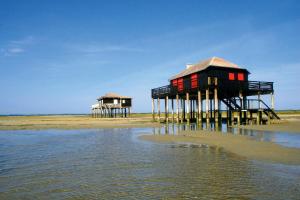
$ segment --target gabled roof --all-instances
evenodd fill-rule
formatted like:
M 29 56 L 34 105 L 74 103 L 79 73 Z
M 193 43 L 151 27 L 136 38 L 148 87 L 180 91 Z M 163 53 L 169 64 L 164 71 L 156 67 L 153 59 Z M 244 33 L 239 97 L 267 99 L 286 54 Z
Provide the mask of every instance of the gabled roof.
M 189 75 L 196 72 L 202 71 L 206 69 L 211 66 L 229 68 L 242 69 L 244 68 L 241 68 L 237 65 L 224 59 L 217 57 L 213 57 L 196 64 L 192 65 L 186 69 L 182 71 L 178 74 L 170 78 L 170 80 Z
M 119 99 L 117 98 L 121 99 L 119 98 L 126 99 L 131 99 L 131 97 L 119 95 L 120 94 L 109 92 L 111 93 L 106 93 L 105 95 L 98 98 L 98 100 L 99 100 L 107 98 L 114 98 Z

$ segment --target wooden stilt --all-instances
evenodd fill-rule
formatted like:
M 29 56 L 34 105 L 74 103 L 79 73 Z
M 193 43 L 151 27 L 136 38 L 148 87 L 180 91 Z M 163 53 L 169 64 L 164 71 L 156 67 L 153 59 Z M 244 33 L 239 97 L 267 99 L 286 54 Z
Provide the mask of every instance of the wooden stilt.
M 186 118 L 186 113 L 185 115 L 186 110 L 185 101 L 186 100 L 182 99 L 182 115 L 181 122 L 184 122 Z
M 274 112 L 274 106 L 275 108 L 274 101 L 274 92 L 272 92 L 271 95 L 271 108 Z
M 165 120 L 167 124 L 169 120 L 168 113 L 169 112 L 168 105 L 168 100 L 169 102 L 168 96 L 166 96 L 165 101 Z
M 206 122 L 209 123 L 209 90 L 207 87 L 206 92 Z
M 172 114 L 172 123 L 174 123 L 174 100 L 172 97 L 171 102 L 171 106 L 172 112 L 171 110 Z
M 190 102 L 189 97 L 189 93 L 186 93 L 186 102 L 187 100 L 186 104 L 187 103 L 186 107 L 187 106 L 186 113 L 187 117 L 186 115 L 188 125 L 190 122 L 190 104 L 189 100 Z
M 215 106 L 214 104 L 215 117 L 214 115 L 215 119 L 215 123 L 218 124 L 219 120 L 219 107 L 218 94 L 218 90 L 216 85 L 215 85 L 216 87 L 214 89 L 214 100 Z M 217 81 L 217 78 L 215 78 L 215 81 Z
M 198 120 L 201 124 L 202 122 L 202 99 L 200 98 L 202 98 L 200 89 L 198 92 Z
M 158 96 L 157 103 L 158 116 L 158 120 L 160 123 L 160 99 Z
M 154 98 L 152 98 L 152 119 L 155 120 L 155 111 Z
M 179 96 L 177 93 L 176 98 L 176 109 L 177 119 L 177 123 L 179 123 L 179 116 L 180 118 L 179 113 Z

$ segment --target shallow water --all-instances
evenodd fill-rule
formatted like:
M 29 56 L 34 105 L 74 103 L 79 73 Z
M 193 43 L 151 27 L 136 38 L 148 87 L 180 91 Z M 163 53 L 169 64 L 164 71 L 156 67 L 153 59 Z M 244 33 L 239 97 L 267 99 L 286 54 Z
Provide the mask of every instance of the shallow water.
M 152 128 L 136 128 L 130 129 L 45 130 L 39 131 L 0 131 L 0 199 L 162 199 L 189 199 L 193 198 L 208 199 L 299 199 L 300 193 L 300 166 L 291 166 L 265 163 L 247 160 L 225 151 L 221 148 L 214 148 L 204 145 L 182 144 L 159 144 L 138 140 L 137 135 L 145 133 L 152 133 Z

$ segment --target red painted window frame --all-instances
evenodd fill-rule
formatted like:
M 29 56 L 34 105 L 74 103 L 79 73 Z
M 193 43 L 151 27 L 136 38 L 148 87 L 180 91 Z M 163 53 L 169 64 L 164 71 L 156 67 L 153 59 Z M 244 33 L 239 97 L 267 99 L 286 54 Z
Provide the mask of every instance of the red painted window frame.
M 235 80 L 235 74 L 233 72 L 229 72 L 228 75 L 228 79 L 232 81 Z
M 183 78 L 179 78 L 178 80 L 177 78 L 178 90 L 179 91 L 183 91 L 184 87 Z
M 245 80 L 245 76 L 244 73 L 238 73 L 238 80 L 240 81 L 244 81 Z
M 198 88 L 198 74 L 191 74 L 191 88 L 193 89 Z
M 172 80 L 172 85 L 175 87 L 179 86 L 178 85 L 178 81 L 179 80 L 176 79 Z

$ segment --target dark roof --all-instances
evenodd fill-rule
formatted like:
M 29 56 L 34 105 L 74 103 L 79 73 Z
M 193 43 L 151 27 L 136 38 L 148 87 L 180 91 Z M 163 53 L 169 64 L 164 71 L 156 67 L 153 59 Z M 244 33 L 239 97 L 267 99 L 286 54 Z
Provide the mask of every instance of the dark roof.
M 119 95 L 120 94 L 109 92 L 111 93 L 106 93 L 105 95 L 98 98 L 98 100 L 105 99 L 105 98 L 109 98 L 124 99 L 131 99 L 131 97 Z
M 213 57 L 206 60 L 202 61 L 197 64 L 190 65 L 188 68 L 182 71 L 178 74 L 174 76 L 173 76 L 169 79 L 171 80 L 189 75 L 193 73 L 194 73 L 205 70 L 206 69 L 211 66 L 227 68 L 242 69 L 244 68 L 241 68 L 237 65 L 224 59 L 217 57 Z

